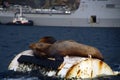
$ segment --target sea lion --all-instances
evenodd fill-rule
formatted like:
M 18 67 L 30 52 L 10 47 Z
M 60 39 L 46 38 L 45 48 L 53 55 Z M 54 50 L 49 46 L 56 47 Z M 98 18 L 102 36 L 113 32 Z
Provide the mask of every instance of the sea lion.
M 61 57 L 68 56 L 77 56 L 84 57 L 88 57 L 88 55 L 90 55 L 94 58 L 96 58 L 102 60 L 103 60 L 103 57 L 99 50 L 97 48 L 83 44 L 76 42 L 72 40 L 65 40 L 63 41 L 57 41 L 51 44 L 51 43 L 42 42 L 40 41 L 36 43 L 31 44 L 29 47 L 33 50 L 35 55 L 47 57 L 54 57 L 58 56 L 56 57 L 63 56 Z

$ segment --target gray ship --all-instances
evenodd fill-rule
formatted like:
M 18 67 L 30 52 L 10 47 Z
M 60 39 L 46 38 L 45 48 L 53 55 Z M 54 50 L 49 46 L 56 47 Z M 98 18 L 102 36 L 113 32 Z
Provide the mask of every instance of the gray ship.
M 61 4 L 55 3 L 56 0 L 51 0 L 50 4 L 48 4 L 48 2 L 49 0 L 41 7 L 39 8 L 32 8 L 28 6 L 22 6 L 23 8 L 22 7 L 23 13 L 23 15 L 27 17 L 28 19 L 33 21 L 35 26 L 53 26 L 70 27 L 120 27 L 120 1 L 118 0 L 58 0 L 61 1 Z M 20 6 L 22 5 L 14 5 L 9 8 L 11 9 L 6 9 L 0 8 L 0 22 L 5 24 L 5 23 L 11 22 L 16 13 L 19 13 L 18 6 Z M 69 1 L 69 3 L 64 2 L 66 1 Z

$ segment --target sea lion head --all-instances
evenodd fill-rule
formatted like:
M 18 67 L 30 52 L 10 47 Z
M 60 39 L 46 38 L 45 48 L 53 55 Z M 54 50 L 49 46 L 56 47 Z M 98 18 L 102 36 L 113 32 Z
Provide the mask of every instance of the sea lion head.
M 35 43 L 31 43 L 29 46 L 29 48 L 33 50 L 34 54 L 34 55 L 39 56 L 48 56 L 49 52 L 48 54 L 48 49 L 52 44 L 56 42 L 56 39 L 54 37 L 50 36 L 44 36 L 46 37 L 42 37 L 39 41 Z
M 54 37 L 50 36 L 44 36 L 46 37 L 42 37 L 38 42 L 40 42 L 52 44 L 57 41 L 56 40 Z
M 48 49 L 51 45 L 52 44 L 44 43 L 40 42 L 42 43 L 37 42 L 39 43 L 34 43 L 30 44 L 30 46 L 29 47 L 34 50 L 35 49 L 40 51 L 43 52 Z
M 35 55 L 44 56 L 48 56 L 48 51 L 49 47 L 53 44 L 51 44 L 40 42 L 36 43 L 34 43 L 30 44 L 29 48 L 33 50 Z

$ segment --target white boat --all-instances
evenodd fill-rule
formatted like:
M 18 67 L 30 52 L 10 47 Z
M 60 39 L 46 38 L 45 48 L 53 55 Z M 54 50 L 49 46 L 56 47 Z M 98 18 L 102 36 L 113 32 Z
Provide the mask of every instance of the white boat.
M 15 16 L 12 21 L 7 23 L 7 25 L 31 25 L 32 26 L 33 25 L 33 21 L 32 20 L 28 20 L 25 16 L 23 16 L 21 5 L 20 7 L 20 13 L 16 13 Z
M 77 0 L 79 3 L 78 8 L 74 10 L 69 10 L 69 8 L 65 9 L 62 7 L 63 10 L 60 8 L 56 10 L 56 8 L 38 9 L 29 9 L 31 10 L 24 13 L 26 13 L 25 15 L 26 17 L 34 22 L 34 25 L 41 26 L 57 26 L 78 27 L 120 27 L 120 1 L 118 0 Z M 6 23 L 11 21 L 14 16 L 15 11 L 0 11 L 0 20 L 2 23 Z

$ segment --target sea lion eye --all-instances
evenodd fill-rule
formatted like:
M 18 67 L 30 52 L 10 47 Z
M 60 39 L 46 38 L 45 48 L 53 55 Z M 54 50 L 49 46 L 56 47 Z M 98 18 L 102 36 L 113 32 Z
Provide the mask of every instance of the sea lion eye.
M 43 44 L 38 44 L 38 46 L 43 47 Z

